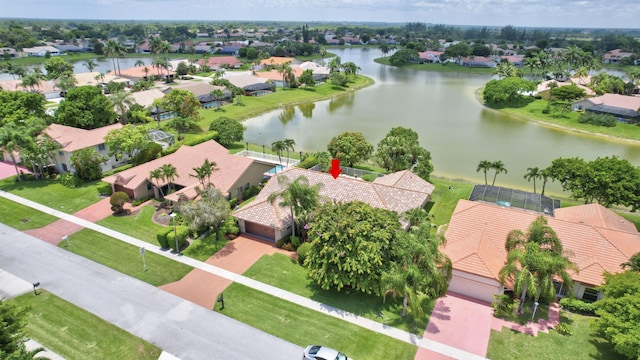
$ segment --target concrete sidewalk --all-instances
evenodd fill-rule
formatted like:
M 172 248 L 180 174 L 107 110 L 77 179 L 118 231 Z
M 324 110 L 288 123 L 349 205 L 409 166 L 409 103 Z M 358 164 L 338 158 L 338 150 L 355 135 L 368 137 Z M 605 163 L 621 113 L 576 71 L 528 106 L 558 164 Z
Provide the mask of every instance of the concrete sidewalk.
M 391 337 L 455 359 L 463 359 L 476 360 L 485 359 L 484 357 L 435 341 L 395 328 L 386 325 L 327 305 L 254 280 L 215 266 L 195 260 L 185 256 L 177 256 L 148 243 L 82 219 L 0 190 L 0 196 L 51 215 L 104 234 L 128 243 L 137 247 L 144 247 L 149 251 L 185 264 L 212 274 L 279 298 L 345 321 L 356 325 Z

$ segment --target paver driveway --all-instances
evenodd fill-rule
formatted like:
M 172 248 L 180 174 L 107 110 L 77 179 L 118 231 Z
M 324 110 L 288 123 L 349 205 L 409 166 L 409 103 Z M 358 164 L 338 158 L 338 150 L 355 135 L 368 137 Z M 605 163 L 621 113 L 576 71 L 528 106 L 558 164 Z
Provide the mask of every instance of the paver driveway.
M 493 316 L 493 310 L 489 303 L 482 303 L 458 294 L 448 293 L 445 297 L 438 299 L 424 334 L 425 338 L 436 341 L 485 357 L 487 351 Z M 421 348 L 420 347 L 414 360 L 441 360 L 450 359 L 449 357 Z

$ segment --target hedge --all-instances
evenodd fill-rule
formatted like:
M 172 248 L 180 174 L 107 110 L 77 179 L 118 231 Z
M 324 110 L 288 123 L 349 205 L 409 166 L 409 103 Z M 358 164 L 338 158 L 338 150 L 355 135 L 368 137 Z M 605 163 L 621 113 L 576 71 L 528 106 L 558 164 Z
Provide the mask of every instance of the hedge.
M 175 232 L 177 236 L 180 249 L 184 248 L 187 242 L 186 239 L 190 232 L 189 228 L 186 226 L 175 226 Z M 175 247 L 176 243 L 173 231 L 169 231 L 167 235 L 168 244 L 171 249 L 175 251 Z
M 213 131 L 214 132 L 209 132 L 202 135 L 195 136 L 186 141 L 178 142 L 173 145 L 162 151 L 162 157 L 173 153 L 177 151 L 182 145 L 186 145 L 193 146 L 200 144 L 213 139 L 217 136 L 217 132 Z
M 162 228 L 157 231 L 156 237 L 161 248 L 165 249 L 169 248 L 168 239 L 167 241 L 167 236 L 169 232 L 173 232 L 173 228 L 171 226 L 167 226 L 167 227 Z
M 297 259 L 298 263 L 304 266 L 304 263 L 308 255 L 311 250 L 312 244 L 309 242 L 304 242 L 298 247 L 297 252 Z
M 594 303 L 589 303 L 582 300 L 577 299 L 573 298 L 564 298 L 560 300 L 560 304 L 562 308 L 571 312 L 576 313 L 587 315 L 595 315 L 596 307 Z

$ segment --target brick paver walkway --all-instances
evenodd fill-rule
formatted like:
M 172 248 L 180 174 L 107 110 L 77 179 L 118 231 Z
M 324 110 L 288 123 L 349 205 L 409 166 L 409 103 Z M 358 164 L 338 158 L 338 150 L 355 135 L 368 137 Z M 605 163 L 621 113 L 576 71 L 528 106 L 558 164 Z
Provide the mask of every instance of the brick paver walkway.
M 243 273 L 265 254 L 271 255 L 275 253 L 279 253 L 290 255 L 293 253 L 276 248 L 273 243 L 263 241 L 245 234 L 233 240 L 205 262 L 210 264 L 238 274 Z M 160 286 L 160 288 L 204 307 L 210 309 L 214 306 L 218 296 L 232 281 L 217 276 L 205 271 L 195 269 L 180 280 L 176 282 L 171 283 Z

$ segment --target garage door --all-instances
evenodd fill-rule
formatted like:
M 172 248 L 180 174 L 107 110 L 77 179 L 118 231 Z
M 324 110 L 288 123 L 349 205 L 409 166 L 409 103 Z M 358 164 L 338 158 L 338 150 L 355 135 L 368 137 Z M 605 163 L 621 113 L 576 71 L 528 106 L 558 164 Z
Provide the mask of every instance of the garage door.
M 275 242 L 275 229 L 270 227 L 250 222 L 245 222 L 245 232 L 250 234 L 264 238 Z
M 456 293 L 486 302 L 490 302 L 494 301 L 494 294 L 498 293 L 500 289 L 494 286 L 454 275 L 451 280 L 449 286 L 448 291 Z

